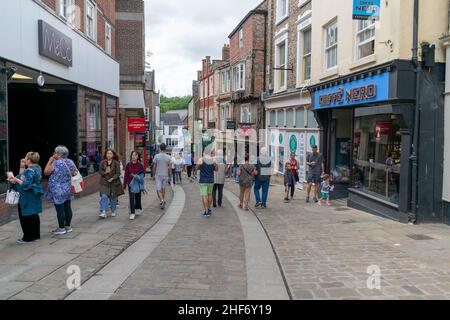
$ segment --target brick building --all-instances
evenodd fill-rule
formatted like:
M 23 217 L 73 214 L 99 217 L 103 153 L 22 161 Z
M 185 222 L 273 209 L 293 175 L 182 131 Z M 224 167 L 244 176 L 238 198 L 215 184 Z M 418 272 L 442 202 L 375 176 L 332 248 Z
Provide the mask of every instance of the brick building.
M 144 127 L 138 132 L 129 132 L 128 123 L 130 119 L 145 119 L 146 113 L 146 107 L 144 95 L 145 87 L 145 25 L 144 0 L 116 0 L 116 13 L 117 59 L 120 64 L 120 94 L 119 149 L 122 161 L 126 161 L 133 150 L 138 150 L 146 159 L 146 128 Z
M 264 96 L 264 101 L 266 112 L 267 139 L 271 154 L 277 164 L 274 170 L 280 174 L 284 174 L 284 164 L 289 158 L 289 154 L 294 152 L 299 162 L 299 175 L 300 181 L 306 181 L 306 154 L 311 151 L 311 140 L 319 145 L 319 132 L 318 125 L 311 107 L 311 98 L 307 87 L 311 78 L 311 33 L 312 5 L 310 0 L 306 1 L 268 0 L 269 11 L 268 40 L 269 45 L 268 59 L 270 66 L 266 81 L 267 87 Z
M 115 1 L 101 0 L 32 0 L 28 1 L 0 1 L 0 12 L 9 12 L 0 19 L 0 43 L 9 45 L 0 45 L 0 194 L 6 191 L 6 171 L 18 172 L 19 161 L 27 151 L 34 150 L 40 152 L 42 167 L 57 145 L 63 144 L 69 148 L 71 158 L 76 161 L 80 152 L 86 151 L 90 157 L 102 152 L 107 146 L 117 145 L 117 133 L 113 124 L 117 118 L 119 90 L 119 65 L 116 59 L 115 41 L 116 24 Z M 95 191 L 98 179 L 96 175 L 86 178 L 87 192 Z M 9 218 L 7 208 L 0 208 L 0 220 Z M 91 166 L 91 174 L 95 167 Z
M 238 125 L 237 129 L 245 130 L 249 128 L 255 129 L 264 127 L 264 114 L 261 100 L 261 96 L 264 91 L 265 84 L 266 56 L 266 45 L 268 14 L 268 2 L 264 1 L 256 8 L 248 13 L 232 32 L 229 36 L 230 42 L 230 60 L 231 82 L 231 97 L 233 116 Z
M 206 56 L 206 58 L 202 60 L 202 70 L 198 74 L 200 101 L 198 116 L 202 120 L 204 129 L 212 128 L 213 130 L 215 127 L 214 102 L 214 77 L 213 64 L 210 56 Z

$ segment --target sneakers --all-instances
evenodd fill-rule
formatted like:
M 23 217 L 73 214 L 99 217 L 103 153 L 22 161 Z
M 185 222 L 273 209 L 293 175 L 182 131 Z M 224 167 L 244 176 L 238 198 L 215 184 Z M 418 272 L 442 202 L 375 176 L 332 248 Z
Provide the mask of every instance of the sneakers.
M 135 220 L 135 214 L 130 214 L 129 220 L 130 219 L 131 220 Z
M 136 216 L 140 216 L 142 214 L 142 210 L 140 209 L 136 209 L 136 213 L 135 214 Z
M 165 207 L 165 203 L 166 205 L 165 201 L 161 201 L 160 203 L 160 207 L 162 211 Z
M 255 204 L 255 208 L 259 208 L 263 205 L 259 202 Z
M 16 242 L 16 243 L 21 244 L 25 244 L 28 242 L 21 240 L 23 239 L 18 239 Z
M 267 205 L 261 205 L 261 209 L 267 209 Z
M 309 203 L 310 202 L 310 198 L 308 196 L 306 199 L 306 203 Z
M 99 216 L 99 218 L 104 219 L 108 218 L 107 217 L 106 213 L 104 210 Z
M 57 229 L 52 231 L 53 235 L 63 235 L 67 233 L 66 229 L 64 228 L 59 228 Z
M 112 212 L 111 217 L 116 217 L 116 212 Z
M 289 203 L 289 198 L 284 198 L 284 202 L 287 203 Z
M 65 227 L 66 233 L 70 233 L 74 231 L 73 230 L 72 227 Z
M 315 197 L 314 198 L 314 202 L 317 203 L 320 201 Z

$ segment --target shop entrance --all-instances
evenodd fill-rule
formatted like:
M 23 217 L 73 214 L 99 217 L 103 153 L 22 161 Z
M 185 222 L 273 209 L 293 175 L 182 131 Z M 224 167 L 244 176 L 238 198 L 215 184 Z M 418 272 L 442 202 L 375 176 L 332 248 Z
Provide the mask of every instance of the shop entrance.
M 65 85 L 50 85 L 40 88 L 36 84 L 16 83 L 13 82 L 8 85 L 8 112 L 9 134 L 9 166 L 11 171 L 18 172 L 20 159 L 29 151 L 36 151 L 40 153 L 41 157 L 40 165 L 44 167 L 56 146 L 61 145 L 67 146 L 71 153 L 69 158 L 76 159 L 77 149 L 77 92 L 75 86 Z
M 351 178 L 350 167 L 351 163 L 352 137 L 353 109 L 335 109 L 331 111 L 330 134 L 328 151 L 328 156 L 330 168 L 329 169 L 334 181 L 336 185 L 335 191 L 333 193 L 333 198 L 345 198 L 349 195 L 347 190 L 350 184 Z

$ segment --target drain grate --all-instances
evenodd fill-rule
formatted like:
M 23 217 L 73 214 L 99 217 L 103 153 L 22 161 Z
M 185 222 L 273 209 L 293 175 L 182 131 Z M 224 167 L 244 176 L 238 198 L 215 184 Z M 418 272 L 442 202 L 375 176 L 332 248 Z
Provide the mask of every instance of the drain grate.
M 433 240 L 435 239 L 426 235 L 420 234 L 413 234 L 411 235 L 407 235 L 407 237 L 411 238 L 411 239 L 419 241 L 428 240 Z

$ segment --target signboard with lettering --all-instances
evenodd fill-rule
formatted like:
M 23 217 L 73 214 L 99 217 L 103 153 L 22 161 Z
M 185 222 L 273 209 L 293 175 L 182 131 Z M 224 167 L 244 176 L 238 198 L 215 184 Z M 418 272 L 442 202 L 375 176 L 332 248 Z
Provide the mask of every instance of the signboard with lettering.
M 39 54 L 55 61 L 65 66 L 72 67 L 73 62 L 72 39 L 68 37 L 59 31 L 42 20 L 38 20 L 39 44 Z
M 371 19 L 375 20 L 379 20 L 380 14 L 380 0 L 354 0 L 353 3 L 353 19 L 356 20 L 367 20 Z
M 227 121 L 227 130 L 236 130 L 236 121 Z
M 128 132 L 133 133 L 145 133 L 146 131 L 146 123 L 145 118 L 129 118 L 128 121 Z
M 365 104 L 382 101 L 385 101 L 389 99 L 389 72 L 384 72 L 384 73 L 332 87 L 327 89 L 319 90 L 314 93 L 314 106 L 316 110 L 331 108 L 345 107 L 355 105 Z

